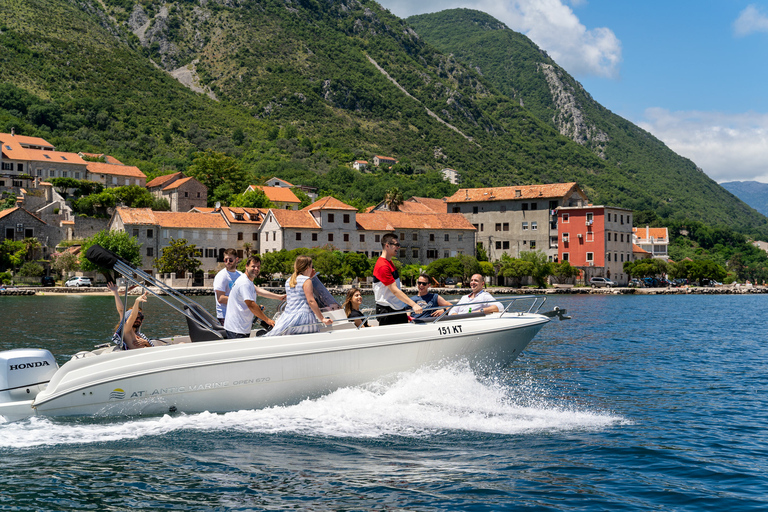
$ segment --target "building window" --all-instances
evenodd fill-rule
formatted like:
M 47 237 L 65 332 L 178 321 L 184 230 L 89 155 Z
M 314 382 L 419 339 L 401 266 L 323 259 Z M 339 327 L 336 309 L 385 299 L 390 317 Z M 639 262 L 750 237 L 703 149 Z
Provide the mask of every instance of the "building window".
M 360 234 L 359 237 L 359 241 L 362 243 L 366 242 L 365 241 L 365 236 L 364 234 Z
M 568 223 L 569 221 L 569 214 L 567 213 L 563 213 L 562 218 L 562 222 L 564 223 Z
M 201 193 L 199 192 L 197 192 L 197 198 L 201 198 Z
M 497 250 L 501 250 L 501 243 L 500 241 L 496 241 L 495 243 L 495 247 Z
M 433 249 L 428 249 L 427 252 L 427 258 L 430 259 L 437 259 L 438 257 L 438 251 Z
M 523 231 L 528 230 L 528 222 L 522 222 L 522 229 Z
M 147 238 L 153 238 L 154 235 L 153 230 L 154 229 L 148 229 L 147 232 Z
M 536 202 L 534 202 L 530 204 L 530 209 L 533 210 L 537 210 L 538 208 L 538 203 Z
M 314 242 L 318 241 L 318 234 L 316 233 L 312 233 L 312 241 Z
M 445 242 L 449 242 L 450 240 L 450 236 L 449 234 L 445 234 L 444 236 L 444 240 Z
M 169 237 L 169 230 L 167 229 L 163 231 L 163 238 L 168 239 Z
M 139 229 L 137 228 L 132 229 L 133 237 L 138 238 L 139 236 Z
M 587 232 L 586 235 L 586 241 L 589 242 L 593 242 L 594 240 L 594 233 L 592 232 Z
M 624 217 L 622 214 L 620 217 L 620 224 L 623 225 L 624 223 Z
M 67 178 L 68 176 L 68 171 L 62 171 L 62 176 L 63 178 Z
M 590 252 L 587 252 L 586 255 L 586 260 L 589 262 L 593 262 L 594 260 L 594 253 Z
M 418 259 L 418 249 L 416 248 L 415 247 L 412 251 L 412 258 L 417 259 Z
M 343 223 L 349 223 L 350 221 L 350 215 L 348 214 L 343 214 Z
M 523 211 L 527 211 L 529 208 L 529 204 L 527 203 L 522 203 L 522 209 Z
M 623 242 L 624 242 L 624 236 L 623 232 L 620 236 L 620 241 Z
M 479 231 L 479 224 L 473 224 L 474 228 L 478 231 Z
M 417 240 L 418 242 L 418 235 L 417 233 L 413 233 L 412 236 L 412 241 L 416 242 Z
M 507 210 L 507 209 L 506 205 L 501 205 L 500 207 L 500 211 L 501 213 L 505 213 Z
M 334 238 L 333 233 L 328 233 L 328 242 L 333 242 Z
M 297 241 L 301 241 L 302 239 L 302 234 L 300 232 L 296 232 L 298 233 L 295 233 L 295 240 Z
M 586 215 L 586 221 L 587 225 L 591 225 L 593 222 L 593 214 L 592 212 L 588 212 Z
M 531 222 L 531 230 L 537 230 L 537 222 Z M 505 229 L 506 232 L 509 229 Z
M 242 241 L 244 237 L 244 236 L 243 232 L 238 232 L 237 235 L 237 239 L 238 241 Z
M 401 248 L 399 252 L 399 258 L 401 258 L 401 259 L 406 257 L 406 249 Z
M 620 256 L 622 263 L 624 260 L 624 255 L 623 252 Z
M 458 242 L 462 242 L 463 240 L 463 233 L 462 235 L 461 233 L 457 235 L 457 240 Z
M 531 240 L 530 243 L 530 249 L 532 250 L 536 249 L 536 242 L 535 240 Z
M 375 236 L 375 241 L 376 243 L 380 243 L 381 240 L 380 239 L 381 235 L 377 234 Z
M 343 236 L 343 240 L 344 242 L 348 242 L 350 241 L 349 238 L 349 234 L 345 233 Z
M 569 261 L 569 253 L 563 253 L 562 261 Z
M 331 223 L 335 222 L 335 215 L 331 213 L 330 212 L 327 216 L 327 220 L 330 224 Z
M 484 230 L 484 225 L 482 222 L 480 225 L 480 231 L 483 232 Z
M 479 207 L 475 206 L 473 208 L 473 214 L 477 214 L 478 212 L 478 208 Z
M 509 231 L 509 223 L 503 223 L 502 226 L 502 231 L 507 232 Z M 536 224 L 534 223 L 532 223 L 532 226 Z M 534 227 L 533 229 L 535 229 Z
M 152 247 L 148 247 L 146 250 L 146 256 L 149 257 L 153 257 L 153 249 Z
M 456 206 L 452 207 L 452 213 L 461 213 L 461 209 L 460 206 Z
M 608 262 L 612 261 L 611 260 L 611 255 L 610 253 L 606 253 L 606 257 Z
M 503 241 L 502 243 L 502 247 L 504 250 L 508 250 L 510 247 L 510 242 L 508 241 Z
M 442 257 L 446 258 L 450 257 L 450 252 L 447 250 L 444 251 L 444 256 Z
M 55 170 L 49 169 L 48 174 L 49 177 L 54 177 L 55 175 Z
M 496 223 L 495 226 L 495 230 L 496 232 L 500 232 L 502 228 L 502 227 L 501 223 Z
M 258 241 L 258 234 L 254 232 L 253 234 L 252 232 L 252 240 L 254 241 Z

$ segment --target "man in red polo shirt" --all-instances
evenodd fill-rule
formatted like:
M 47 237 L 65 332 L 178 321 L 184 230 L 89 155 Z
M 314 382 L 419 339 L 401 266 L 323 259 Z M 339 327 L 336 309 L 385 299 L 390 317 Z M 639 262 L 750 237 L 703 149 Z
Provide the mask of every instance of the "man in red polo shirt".
M 399 314 L 395 314 L 376 318 L 380 325 L 386 325 L 408 323 L 408 317 L 405 311 L 407 306 L 411 306 L 415 314 L 420 314 L 423 308 L 409 298 L 401 289 L 401 284 L 398 272 L 391 260 L 398 250 L 400 246 L 397 236 L 393 233 L 388 233 L 382 237 L 381 243 L 383 248 L 382 253 L 375 265 L 373 273 L 374 280 L 373 287 L 376 304 L 376 314 L 403 312 Z

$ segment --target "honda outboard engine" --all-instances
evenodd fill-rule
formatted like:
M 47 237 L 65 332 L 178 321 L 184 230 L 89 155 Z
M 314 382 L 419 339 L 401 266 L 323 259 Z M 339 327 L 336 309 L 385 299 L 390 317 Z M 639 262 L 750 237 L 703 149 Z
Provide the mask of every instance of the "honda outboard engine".
M 58 366 L 53 356 L 48 350 L 40 349 L 16 349 L 0 353 L 0 404 L 19 401 L 33 400 L 39 392 L 43 390 L 54 374 L 58 370 Z

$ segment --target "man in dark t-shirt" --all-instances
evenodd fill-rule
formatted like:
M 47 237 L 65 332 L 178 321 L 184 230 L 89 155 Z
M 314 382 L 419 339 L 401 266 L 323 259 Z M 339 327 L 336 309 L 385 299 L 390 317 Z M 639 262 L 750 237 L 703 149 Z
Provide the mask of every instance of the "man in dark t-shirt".
M 422 308 L 401 291 L 401 284 L 398 272 L 391 260 L 397 252 L 400 246 L 397 236 L 393 233 L 388 233 L 382 237 L 381 241 L 383 249 L 381 254 L 374 267 L 373 276 L 374 280 L 373 287 L 376 304 L 376 314 L 403 312 L 399 314 L 377 317 L 379 325 L 389 325 L 409 322 L 406 311 L 407 306 L 411 306 L 417 315 L 422 313 Z

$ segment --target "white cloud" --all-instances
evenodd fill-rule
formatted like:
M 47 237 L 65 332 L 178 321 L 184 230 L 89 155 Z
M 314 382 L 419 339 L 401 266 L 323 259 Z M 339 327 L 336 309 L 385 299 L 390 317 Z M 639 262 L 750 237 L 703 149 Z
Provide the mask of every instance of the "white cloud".
M 603 27 L 587 29 L 566 3 L 577 6 L 584 0 L 508 0 L 500 2 L 496 0 L 458 0 L 449 1 L 429 0 L 417 2 L 402 0 L 384 0 L 380 3 L 400 17 L 455 8 L 466 8 L 478 10 L 488 13 L 504 23 L 511 29 L 526 35 L 549 54 L 556 62 L 570 73 L 578 76 L 593 75 L 615 79 L 619 73 L 622 51 L 620 42 L 611 29 Z
M 690 159 L 715 181 L 758 181 L 768 183 L 768 114 L 750 112 L 739 114 L 727 114 L 715 112 L 673 112 L 658 108 L 645 110 L 645 120 L 637 124 L 664 142 L 675 152 Z
M 749 35 L 756 32 L 768 32 L 768 15 L 763 13 L 754 5 L 749 5 L 742 11 L 737 19 L 733 22 L 734 35 L 742 37 Z

